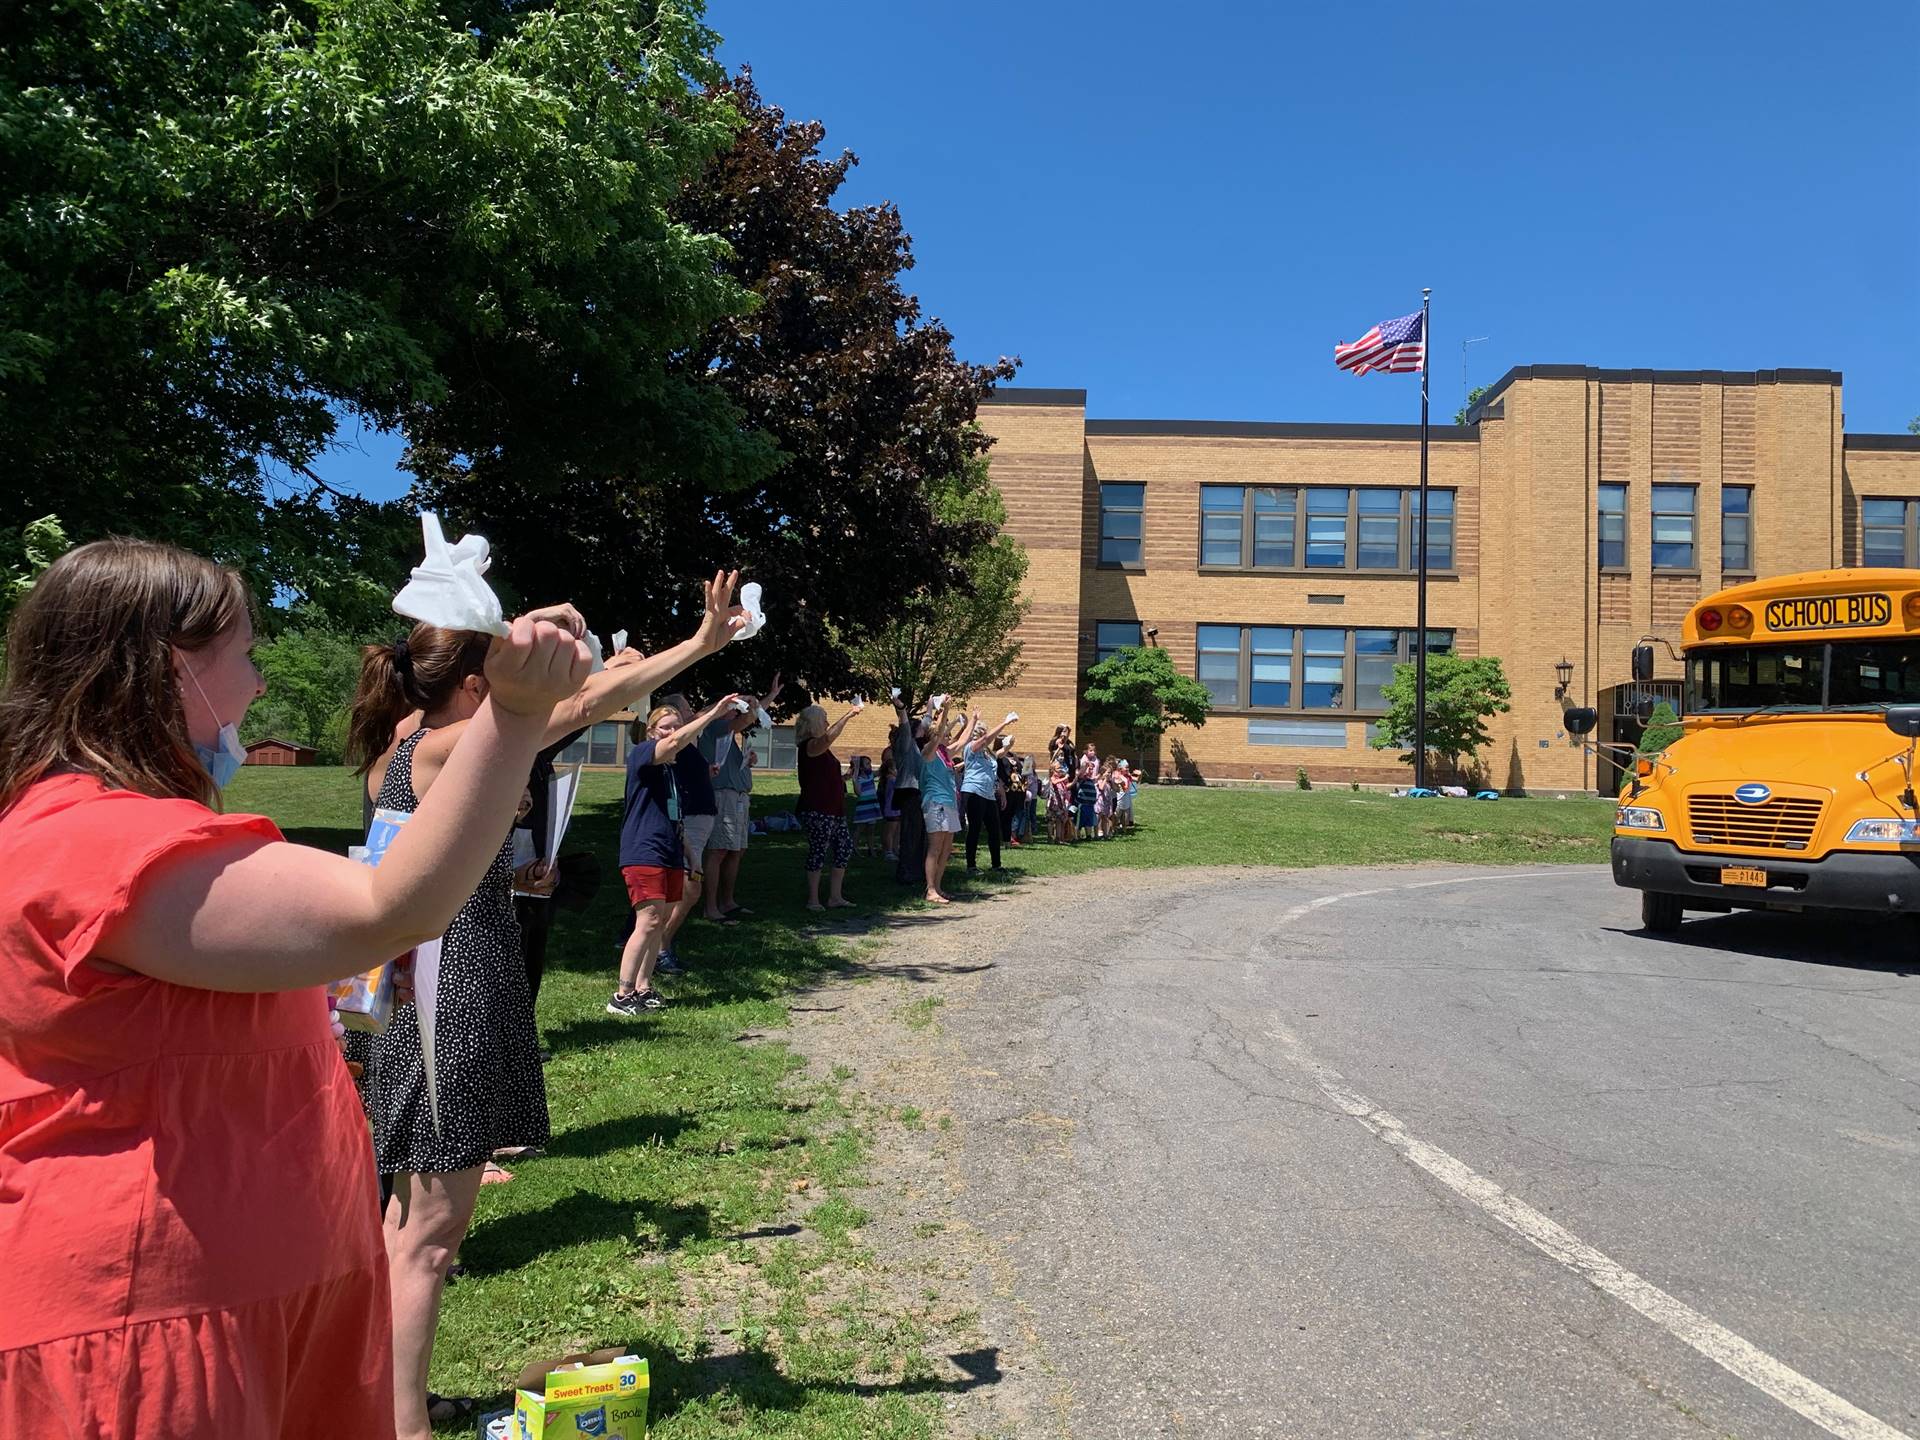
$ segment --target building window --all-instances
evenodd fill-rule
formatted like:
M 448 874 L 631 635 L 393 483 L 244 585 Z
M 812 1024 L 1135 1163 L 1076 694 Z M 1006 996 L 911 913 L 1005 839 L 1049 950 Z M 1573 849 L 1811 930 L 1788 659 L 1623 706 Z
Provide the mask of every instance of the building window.
M 1297 491 L 1291 488 L 1253 487 L 1252 492 L 1254 531 L 1253 565 L 1257 568 L 1292 568 L 1295 564 L 1296 549 L 1295 538 Z
M 1430 513 L 1427 527 L 1428 569 L 1451 570 L 1454 565 L 1454 540 L 1455 494 L 1449 490 L 1436 490 L 1429 488 Z M 1408 492 L 1409 513 L 1414 523 L 1412 534 L 1417 536 L 1420 510 L 1420 491 L 1413 489 Z M 1407 559 L 1408 568 L 1418 568 L 1418 554 L 1413 552 Z
M 1292 668 L 1295 633 L 1291 628 L 1253 627 L 1249 631 L 1250 655 L 1250 705 L 1255 708 L 1292 708 Z
M 1143 529 L 1144 483 L 1103 483 L 1100 488 L 1101 508 L 1100 563 L 1136 567 L 1143 564 Z
M 1344 488 L 1313 487 L 1307 490 L 1306 525 L 1306 563 L 1309 568 L 1347 568 L 1347 542 L 1349 499 L 1350 492 Z
M 1398 568 L 1403 564 L 1401 548 L 1403 495 L 1399 490 L 1367 488 L 1358 491 L 1357 514 L 1357 567 L 1364 569 Z
M 625 727 L 624 722 L 600 722 L 590 727 L 577 739 L 560 752 L 557 762 L 567 765 L 583 763 L 595 765 L 616 765 L 622 763 L 620 733 Z
M 1244 566 L 1243 543 L 1247 492 L 1244 487 L 1207 485 L 1201 487 L 1201 511 L 1202 517 L 1201 564 L 1235 567 Z
M 766 769 L 781 771 L 789 771 L 797 769 L 797 751 L 793 725 L 787 724 L 773 726 L 766 740 L 767 752 L 761 760 Z
M 1199 563 L 1202 568 L 1413 570 L 1418 565 L 1415 537 L 1420 514 L 1418 489 L 1375 487 L 1310 487 L 1303 500 L 1295 487 L 1201 486 Z M 1454 568 L 1454 491 L 1430 490 L 1432 515 L 1428 530 L 1429 568 L 1447 570 Z
M 1748 575 L 1753 572 L 1751 523 L 1752 487 L 1726 485 L 1721 492 L 1722 571 Z
M 1869 567 L 1912 567 L 1916 565 L 1916 511 L 1920 511 L 1920 501 L 1904 499 L 1865 499 L 1861 505 L 1862 541 L 1862 565 Z
M 1247 726 L 1247 736 L 1249 744 L 1284 746 L 1304 748 L 1345 748 L 1347 743 L 1347 727 L 1345 722 L 1307 719 L 1271 721 L 1249 720 Z
M 1627 488 L 1625 484 L 1611 483 L 1598 485 L 1599 565 L 1601 569 L 1626 569 L 1626 502 Z
M 1695 548 L 1695 514 L 1697 487 L 1690 485 L 1657 484 L 1652 486 L 1652 567 L 1657 570 L 1677 570 L 1690 571 L 1696 569 Z
M 1215 708 L 1239 709 L 1243 693 L 1250 710 L 1336 711 L 1369 715 L 1385 709 L 1383 693 L 1396 665 L 1414 662 L 1412 630 L 1202 625 L 1197 628 L 1196 675 L 1207 687 Z M 1454 638 L 1451 630 L 1428 631 L 1429 654 L 1451 653 Z
M 1141 645 L 1142 635 L 1140 622 L 1110 622 L 1102 621 L 1096 623 L 1096 635 L 1095 664 L 1105 661 L 1124 648 L 1136 648 Z
M 1196 634 L 1196 676 L 1208 689 L 1212 706 L 1236 709 L 1240 704 L 1240 668 L 1241 628 L 1236 626 L 1199 625 Z

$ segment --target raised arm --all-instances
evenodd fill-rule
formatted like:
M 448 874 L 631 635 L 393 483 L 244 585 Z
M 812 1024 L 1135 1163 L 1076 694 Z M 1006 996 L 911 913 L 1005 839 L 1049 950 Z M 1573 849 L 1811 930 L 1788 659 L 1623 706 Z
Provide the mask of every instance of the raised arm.
M 697 661 L 723 648 L 745 621 L 745 611 L 732 603 L 739 572 L 717 572 L 712 581 L 706 583 L 702 622 L 691 637 L 668 649 L 609 667 L 590 676 L 585 686 L 555 707 L 547 728 L 550 741 L 620 713 Z
M 833 722 L 821 735 L 814 737 L 807 742 L 807 753 L 812 756 L 818 756 L 825 753 L 851 720 L 864 709 L 864 703 L 857 698 L 849 710 L 837 721 Z
M 736 694 L 729 694 L 673 731 L 655 742 L 655 760 L 665 764 L 697 739 L 710 723 L 742 697 Z
M 377 869 L 303 845 L 246 838 L 186 851 L 145 875 L 128 908 L 105 932 L 98 947 L 101 959 L 173 983 L 212 990 L 258 992 L 307 987 L 356 973 L 440 935 L 485 875 L 509 830 L 554 704 L 582 684 L 592 663 L 586 648 L 560 627 L 521 616 L 506 638 L 494 640 L 485 666 L 489 692 L 421 804 L 397 834 Z

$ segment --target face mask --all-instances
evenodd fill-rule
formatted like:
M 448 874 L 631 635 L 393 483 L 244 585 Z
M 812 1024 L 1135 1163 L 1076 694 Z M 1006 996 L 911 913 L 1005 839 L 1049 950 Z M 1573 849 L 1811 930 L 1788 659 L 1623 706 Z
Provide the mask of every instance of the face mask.
M 236 724 L 221 725 L 217 735 L 217 748 L 209 748 L 194 742 L 193 747 L 196 757 L 208 774 L 217 789 L 224 789 L 243 766 L 246 758 L 246 748 L 240 743 Z M 203 703 L 216 721 L 218 717 L 190 667 L 187 673 Z

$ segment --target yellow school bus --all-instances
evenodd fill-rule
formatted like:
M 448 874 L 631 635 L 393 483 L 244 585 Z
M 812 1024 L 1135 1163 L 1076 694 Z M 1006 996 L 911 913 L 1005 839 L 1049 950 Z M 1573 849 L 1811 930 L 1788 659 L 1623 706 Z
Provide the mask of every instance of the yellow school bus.
M 1685 618 L 1682 645 L 1685 673 L 1683 736 L 1658 755 L 1638 759 L 1622 792 L 1610 854 L 1616 883 L 1643 891 L 1643 923 L 1652 932 L 1674 932 L 1686 912 L 1773 908 L 1887 913 L 1920 911 L 1920 818 L 1911 775 L 1920 731 L 1920 570 L 1860 569 L 1796 574 L 1734 586 L 1697 603 Z

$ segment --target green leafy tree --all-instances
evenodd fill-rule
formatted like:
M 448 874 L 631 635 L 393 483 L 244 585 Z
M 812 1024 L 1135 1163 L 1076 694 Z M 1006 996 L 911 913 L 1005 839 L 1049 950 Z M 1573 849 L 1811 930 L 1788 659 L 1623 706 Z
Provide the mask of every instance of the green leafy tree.
M 964 568 L 960 583 L 936 587 L 930 579 L 889 601 L 889 614 L 857 635 L 845 635 L 829 626 L 828 643 L 845 646 L 848 666 L 858 682 L 881 694 L 897 685 L 909 709 L 933 693 L 965 697 L 1012 685 L 1024 670 L 1017 630 L 1031 607 L 1020 591 L 1029 566 L 1023 548 L 1001 530 L 1006 518 L 1003 502 L 989 480 L 985 457 L 974 457 L 956 477 L 933 487 L 939 523 L 981 537 L 959 557 Z
M 1453 423 L 1458 426 L 1464 426 L 1467 422 L 1467 417 L 1473 406 L 1485 396 L 1491 387 L 1487 386 L 1478 386 L 1472 388 L 1467 395 L 1465 403 L 1456 411 Z
M 242 739 L 248 742 L 271 736 L 318 749 L 322 764 L 339 764 L 342 758 L 347 714 L 359 673 L 360 645 L 351 637 L 309 622 L 314 618 L 309 614 L 300 616 L 272 639 L 257 645 L 253 655 L 266 683 L 266 694 L 250 708 L 242 727 Z
M 1671 704 L 1664 699 L 1655 705 L 1638 744 L 1638 753 L 1647 755 L 1658 754 L 1669 748 L 1685 734 L 1684 728 Z
M 69 549 L 71 543 L 58 516 L 49 514 L 29 522 L 16 531 L 0 533 L 0 626 L 30 589 L 44 570 Z
M 1920 434 L 1920 416 L 1916 416 L 1910 420 L 1907 428 L 1909 433 L 1914 434 Z
M 698 0 L 303 0 L 278 8 L 243 0 L 85 4 L 23 0 L 0 14 L 0 444 L 15 482 L 0 488 L 0 532 L 57 507 L 76 542 L 116 532 L 173 540 L 242 567 L 263 597 L 356 560 L 311 465 L 344 414 L 408 432 L 425 455 L 492 477 L 522 474 L 537 500 L 515 519 L 544 525 L 567 486 L 614 472 L 671 471 L 717 487 L 764 469 L 773 456 L 717 384 L 675 363 L 721 318 L 747 310 L 753 298 L 728 271 L 726 241 L 676 220 L 668 207 L 730 141 L 738 114 L 712 87 L 721 77 Z
M 1427 656 L 1426 741 L 1429 755 L 1441 757 L 1454 772 L 1471 772 L 1479 751 L 1491 742 L 1484 721 L 1510 709 L 1510 689 L 1498 657 L 1471 657 L 1442 653 Z M 1377 724 L 1372 746 L 1377 749 L 1403 748 L 1402 762 L 1411 764 L 1416 710 L 1416 666 L 1401 663 L 1383 690 L 1385 713 Z
M 1168 653 L 1157 646 L 1125 647 L 1089 669 L 1082 694 L 1081 723 L 1084 728 L 1112 724 L 1142 764 L 1167 730 L 1177 725 L 1204 726 L 1209 708 L 1210 694 L 1200 681 L 1177 671 Z
M 1000 628 L 1013 592 L 1002 582 L 1010 551 L 976 554 L 1005 516 L 972 503 L 984 482 L 967 478 L 989 442 L 973 423 L 980 400 L 1014 365 L 974 366 L 956 358 L 950 333 L 903 288 L 913 254 L 900 214 L 892 205 L 836 206 L 854 156 L 821 154 L 825 130 L 764 102 L 746 72 L 713 91 L 739 123 L 733 142 L 675 196 L 669 213 L 686 231 L 726 237 L 722 273 L 754 298 L 753 308 L 719 318 L 674 362 L 677 378 L 723 395 L 751 429 L 778 446 L 780 462 L 715 483 L 697 467 L 653 463 L 643 436 L 610 447 L 604 465 L 578 467 L 555 492 L 540 465 L 424 467 L 424 490 L 501 546 L 501 565 L 537 595 L 568 595 L 601 627 L 628 627 L 643 647 L 678 638 L 692 624 L 690 576 L 737 565 L 763 586 L 776 619 L 765 640 L 723 649 L 691 681 L 704 692 L 764 685 L 775 665 L 813 694 L 850 694 L 873 681 L 854 648 L 869 636 L 886 652 L 919 654 L 901 673 L 923 680 L 930 664 L 945 674 L 937 689 L 971 691 L 933 631 L 960 631 L 981 640 L 983 685 L 1012 665 Z M 568 356 L 552 356 L 555 374 L 516 381 L 512 393 L 570 392 Z M 500 407 L 490 390 L 480 400 L 506 436 L 533 422 L 520 406 Z M 934 612 L 932 601 L 951 588 L 968 592 L 954 610 Z M 601 425 L 594 412 L 568 409 L 571 426 Z M 895 619 L 905 626 L 879 641 L 878 630 Z

